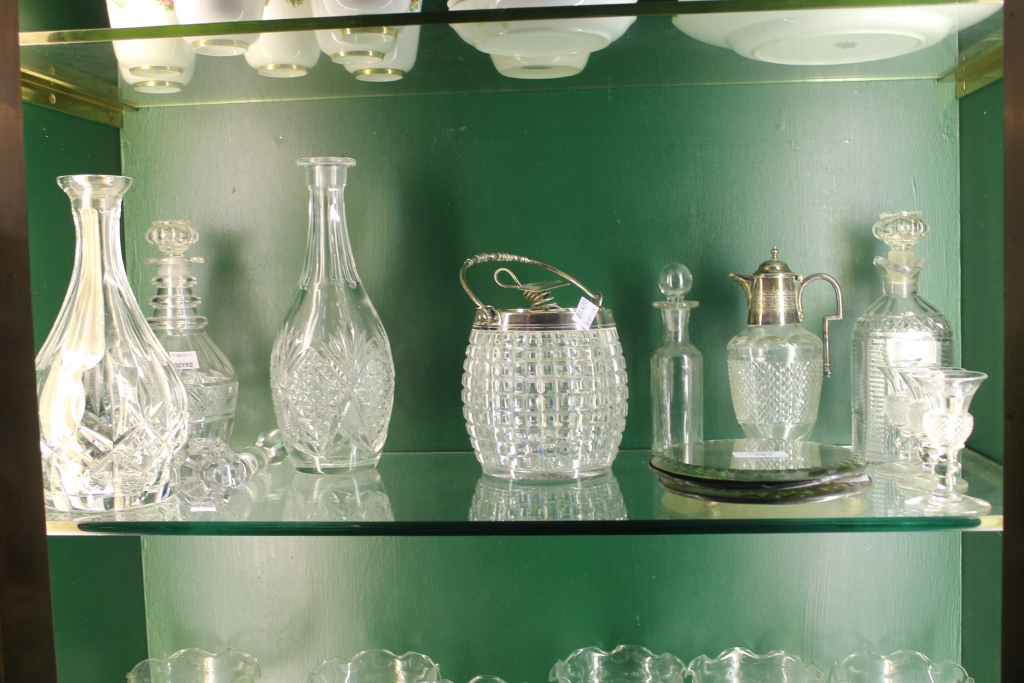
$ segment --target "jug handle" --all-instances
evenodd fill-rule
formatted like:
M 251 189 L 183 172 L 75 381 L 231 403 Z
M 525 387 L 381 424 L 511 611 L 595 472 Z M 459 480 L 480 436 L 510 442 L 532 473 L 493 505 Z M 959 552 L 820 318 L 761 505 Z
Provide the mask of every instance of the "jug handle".
M 836 314 L 823 317 L 823 372 L 826 377 L 831 377 L 829 333 L 829 322 L 843 319 L 843 303 L 841 287 L 833 277 L 823 273 L 815 273 L 804 278 L 802 283 L 797 292 L 797 308 L 802 319 L 803 315 L 802 296 L 804 287 L 814 280 L 823 280 L 831 284 L 835 291 L 836 297 Z
M 495 318 L 496 314 L 493 307 L 483 303 L 470 288 L 466 279 L 466 272 L 473 265 L 490 262 L 517 262 L 536 266 L 546 269 L 571 283 L 581 290 L 596 306 L 601 307 L 603 296 L 599 293 L 593 293 L 574 278 L 560 270 L 548 264 L 521 256 L 508 253 L 482 253 L 466 259 L 460 270 L 460 281 L 464 289 L 476 306 L 487 314 L 489 318 Z

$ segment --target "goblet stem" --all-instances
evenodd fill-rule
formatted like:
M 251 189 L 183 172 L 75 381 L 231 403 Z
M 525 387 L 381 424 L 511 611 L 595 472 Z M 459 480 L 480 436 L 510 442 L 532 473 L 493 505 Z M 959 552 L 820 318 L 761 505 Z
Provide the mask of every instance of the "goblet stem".
M 956 490 L 956 486 L 960 469 L 958 453 L 963 448 L 963 444 L 944 448 L 939 450 L 939 458 L 934 469 L 937 479 L 936 487 L 932 494 L 937 504 L 944 505 L 956 503 L 962 497 Z

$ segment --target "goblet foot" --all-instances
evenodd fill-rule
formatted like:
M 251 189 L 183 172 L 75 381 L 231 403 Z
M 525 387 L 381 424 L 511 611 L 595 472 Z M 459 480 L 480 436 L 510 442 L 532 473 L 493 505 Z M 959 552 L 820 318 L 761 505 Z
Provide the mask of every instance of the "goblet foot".
M 991 506 L 988 502 L 974 497 L 961 495 L 949 496 L 939 496 L 933 493 L 929 493 L 907 500 L 905 504 L 907 508 L 929 515 L 968 516 L 978 516 L 986 514 L 991 510 Z
M 938 476 L 933 473 L 922 473 L 919 467 L 915 476 L 902 478 L 896 480 L 896 484 L 901 490 L 911 492 L 930 492 L 936 490 Z M 964 493 L 968 491 L 969 486 L 967 481 L 963 479 L 958 479 L 955 486 L 955 490 L 959 493 Z
M 874 473 L 880 477 L 895 478 L 903 478 L 912 477 L 922 472 L 920 462 L 909 461 L 905 462 L 895 461 L 880 464 L 874 468 Z

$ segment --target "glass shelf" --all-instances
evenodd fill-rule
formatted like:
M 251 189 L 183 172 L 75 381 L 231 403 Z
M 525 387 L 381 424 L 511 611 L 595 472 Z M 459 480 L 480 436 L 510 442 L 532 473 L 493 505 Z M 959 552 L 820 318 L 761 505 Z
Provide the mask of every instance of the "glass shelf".
M 932 79 L 950 75 L 963 48 L 982 41 L 999 42 L 1003 22 L 999 3 L 973 2 L 933 5 L 907 0 L 898 3 L 824 0 L 737 0 L 709 2 L 646 2 L 626 4 L 450 11 L 434 0 L 420 13 L 183 26 L 22 33 L 22 69 L 31 82 L 53 82 L 62 93 L 112 102 L 126 109 L 168 106 L 480 92 L 767 83 Z M 120 77 L 111 40 L 136 40 L 158 36 L 196 36 L 236 32 L 271 33 L 298 28 L 324 30 L 380 26 L 422 26 L 415 65 L 395 82 L 362 82 L 324 54 L 303 78 L 270 78 L 261 76 L 241 57 L 196 56 L 194 76 L 179 92 L 162 94 L 140 93 Z M 819 13 L 812 31 L 845 30 L 853 19 L 842 12 L 863 12 L 863 6 L 882 6 L 872 10 L 892 22 L 890 13 L 932 11 L 952 18 L 952 31 L 931 46 L 894 57 L 858 63 L 825 65 L 813 63 L 836 59 L 836 52 L 861 49 L 855 40 L 812 40 L 772 56 L 774 28 L 736 29 L 751 17 L 764 20 L 764 11 L 799 8 Z M 511 78 L 499 74 L 491 56 L 463 40 L 456 29 L 479 43 L 503 31 L 499 44 L 519 44 L 507 34 L 524 26 L 511 21 L 533 20 L 533 43 L 548 45 L 553 31 L 612 31 L 586 22 L 615 22 L 635 15 L 636 21 L 606 47 L 592 51 L 578 74 L 562 78 L 544 78 L 563 70 L 534 55 L 519 73 L 531 78 Z M 767 63 L 686 35 L 672 22 L 724 20 L 728 26 L 689 26 L 689 32 L 733 44 L 737 50 L 803 63 Z M 976 19 L 987 12 L 996 12 L 961 32 L 968 14 Z M 920 15 L 903 15 L 902 23 L 920 23 Z
M 109 516 L 75 520 L 53 519 L 47 523 L 50 534 L 368 536 L 617 535 L 848 532 L 852 531 L 1001 530 L 1003 522 L 1002 467 L 976 454 L 964 451 L 964 474 L 973 495 L 991 502 L 993 511 L 981 518 L 919 516 L 903 507 L 905 496 L 890 480 L 873 476 L 874 486 L 859 495 L 829 502 L 780 505 L 707 503 L 663 491 L 649 467 L 650 451 L 621 451 L 610 475 L 572 483 L 520 483 L 485 477 L 472 453 L 391 453 L 383 455 L 377 469 L 346 475 L 308 475 L 296 473 L 289 463 L 270 466 L 218 512 L 183 513 L 175 501 L 131 514 L 136 518 Z

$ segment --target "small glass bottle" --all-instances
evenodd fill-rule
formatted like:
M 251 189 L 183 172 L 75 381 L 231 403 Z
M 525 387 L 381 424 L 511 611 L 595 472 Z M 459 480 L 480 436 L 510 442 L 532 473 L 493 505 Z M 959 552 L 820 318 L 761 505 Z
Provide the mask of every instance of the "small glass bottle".
M 912 247 L 930 231 L 920 212 L 903 211 L 882 214 L 872 230 L 874 236 L 889 245 L 888 258 L 876 257 L 873 263 L 882 270 L 883 293 L 856 322 L 853 333 L 852 392 L 853 450 L 871 462 L 884 462 L 897 460 L 896 441 L 900 432 L 885 415 L 886 382 L 880 367 L 887 366 L 947 367 L 952 363 L 952 327 L 947 317 L 917 294 L 919 272 L 928 264 L 926 258 L 916 259 Z
M 185 251 L 198 240 L 198 233 L 187 220 L 154 221 L 146 236 L 163 254 L 161 258 L 145 259 L 146 264 L 157 265 L 157 275 L 152 281 L 158 293 L 149 300 L 155 314 L 147 319 L 151 328 L 170 356 L 187 391 L 190 439 L 219 439 L 227 444 L 231 435 L 238 397 L 238 381 L 231 363 L 206 332 L 207 319 L 196 312 L 201 299 L 191 292 L 197 280 L 191 275 L 190 264 L 203 262 L 201 257 L 184 257 Z
M 651 358 L 652 411 L 653 417 L 653 452 L 662 453 L 675 447 L 701 442 L 703 438 L 703 362 L 701 352 L 690 342 L 688 332 L 688 318 L 691 310 L 700 304 L 696 301 L 684 301 L 685 294 L 692 288 L 692 276 L 688 268 L 681 264 L 670 264 L 661 271 L 659 285 L 668 300 L 655 302 L 654 306 L 662 311 L 664 327 L 664 341 Z

